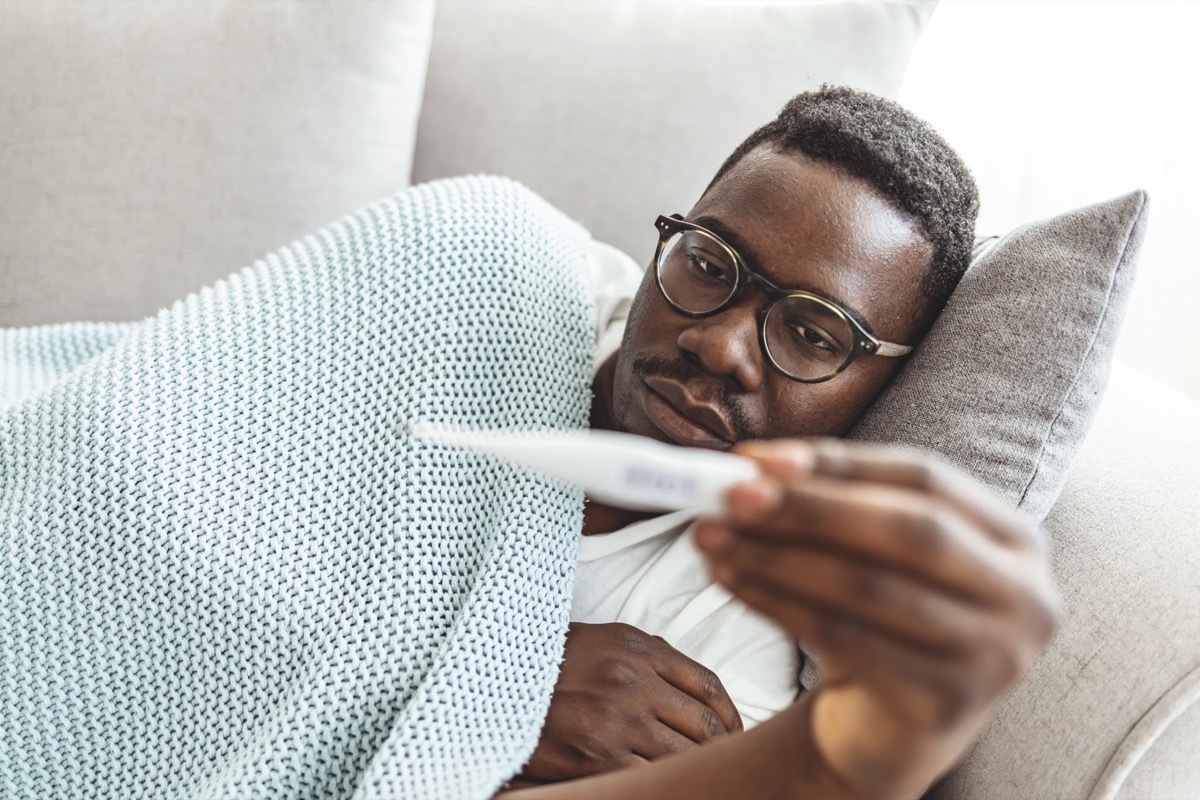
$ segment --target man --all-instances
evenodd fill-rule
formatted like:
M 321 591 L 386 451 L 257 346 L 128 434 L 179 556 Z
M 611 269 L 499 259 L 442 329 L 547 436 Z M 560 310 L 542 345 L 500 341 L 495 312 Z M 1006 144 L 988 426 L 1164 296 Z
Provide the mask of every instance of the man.
M 539 492 L 395 431 L 396 420 L 579 425 L 587 409 L 587 306 L 557 252 L 580 253 L 582 234 L 510 181 L 465 179 L 416 188 L 373 206 L 138 324 L 13 331 L 6 341 L 18 381 L 4 419 L 4 481 L 0 685 L 7 722 L 0 773 L 11 794 L 33 796 L 350 796 L 472 796 L 493 788 L 531 748 L 555 672 L 578 508 L 547 484 Z M 659 580 L 660 555 L 626 573 L 636 585 L 609 592 L 599 585 L 611 565 L 580 571 L 576 596 L 635 592 L 652 606 L 710 598 L 713 613 L 673 619 L 694 641 L 665 643 L 654 619 L 633 628 L 621 614 L 576 620 L 539 748 L 526 771 L 542 781 L 604 773 L 528 789 L 545 797 L 913 796 L 952 765 L 1028 665 L 1052 627 L 1052 595 L 1038 546 L 1020 521 L 972 483 L 916 458 L 810 438 L 845 431 L 916 343 L 964 264 L 975 195 L 948 147 L 894 105 L 844 89 L 803 96 L 739 150 L 686 218 L 660 217 L 657 253 L 632 306 L 620 353 L 600 359 L 592 423 L 692 445 L 733 449 L 761 465 L 761 476 L 729 491 L 720 517 L 696 522 L 688 535 L 614 508 L 588 507 L 583 539 L 623 546 L 632 538 L 692 553 L 677 582 Z M 795 665 L 759 658 L 756 642 L 793 655 L 796 641 L 822 657 L 822 681 L 796 696 Z M 784 690 L 759 703 L 742 690 L 775 676 Z M 509 323 L 548 286 L 546 311 Z M 760 706 L 762 723 L 732 736 L 750 705 Z M 475 300 L 477 324 L 462 325 L 462 299 Z M 734 650 L 717 665 L 704 642 Z M 487 496 L 494 520 L 473 519 Z
M 673 759 L 564 786 L 570 796 L 831 796 L 908 797 L 923 790 L 964 752 L 1005 693 L 1017 682 L 1053 629 L 1053 593 L 1034 536 L 1011 512 L 966 479 L 914 456 L 811 438 L 843 435 L 895 373 L 936 317 L 968 263 L 978 201 L 969 171 L 936 133 L 894 103 L 842 87 L 800 95 L 732 154 L 685 218 L 659 217 L 659 246 L 634 298 L 620 350 L 598 366 L 592 427 L 630 432 L 686 446 L 729 449 L 758 461 L 764 475 L 729 492 L 725 518 L 699 521 L 690 533 L 716 584 L 774 621 L 780 642 L 798 641 L 822 655 L 823 683 L 756 729 L 729 738 L 719 735 L 742 727 L 738 711 L 716 675 L 652 634 L 625 626 L 574 624 L 549 717 L 526 777 L 550 781 L 597 773 L 687 750 Z M 616 535 L 645 516 L 593 503 L 586 509 L 584 535 Z M 709 639 L 738 634 L 734 626 L 710 620 Z M 579 591 L 587 591 L 588 573 L 581 569 Z M 531 791 L 556 796 L 550 786 Z

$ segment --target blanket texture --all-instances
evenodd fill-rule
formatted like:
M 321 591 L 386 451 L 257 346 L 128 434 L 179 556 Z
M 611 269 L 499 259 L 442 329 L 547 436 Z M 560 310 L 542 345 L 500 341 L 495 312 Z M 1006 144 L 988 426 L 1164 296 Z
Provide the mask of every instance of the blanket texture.
M 593 311 L 580 277 L 587 234 L 535 196 L 506 179 L 467 178 L 426 184 L 366 208 L 141 322 L 122 325 L 67 325 L 0 331 L 0 753 L 0 796 L 149 798 L 254 797 L 466 798 L 490 796 L 533 752 L 551 694 L 564 644 L 583 494 L 481 457 L 408 440 L 396 426 L 414 420 L 495 427 L 570 428 L 586 425 L 590 399 Z

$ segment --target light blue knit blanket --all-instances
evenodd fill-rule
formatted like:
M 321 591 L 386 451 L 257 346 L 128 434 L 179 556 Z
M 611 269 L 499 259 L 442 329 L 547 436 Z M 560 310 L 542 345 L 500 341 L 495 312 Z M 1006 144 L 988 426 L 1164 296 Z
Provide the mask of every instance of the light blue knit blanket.
M 369 207 L 138 323 L 0 330 L 0 723 L 0 797 L 218 798 L 235 797 L 481 798 L 490 796 L 532 753 L 548 705 L 564 643 L 582 505 L 579 492 L 476 456 L 411 441 L 395 430 L 404 419 L 498 427 L 567 428 L 585 426 L 590 402 L 592 309 L 580 279 L 587 234 L 535 196 L 507 179 L 467 178 L 426 184 Z

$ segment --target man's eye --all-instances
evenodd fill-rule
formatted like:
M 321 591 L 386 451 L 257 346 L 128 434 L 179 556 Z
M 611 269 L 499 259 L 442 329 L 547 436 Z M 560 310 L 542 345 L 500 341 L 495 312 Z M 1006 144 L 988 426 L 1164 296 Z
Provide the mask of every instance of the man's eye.
M 835 344 L 826 337 L 817 329 L 803 323 L 793 323 L 791 326 L 798 339 L 802 340 L 806 344 L 826 352 L 835 352 L 837 348 Z
M 690 253 L 688 257 L 693 267 L 693 271 L 703 278 L 707 280 L 719 282 L 730 282 L 730 271 L 721 265 L 709 260 L 699 253 Z

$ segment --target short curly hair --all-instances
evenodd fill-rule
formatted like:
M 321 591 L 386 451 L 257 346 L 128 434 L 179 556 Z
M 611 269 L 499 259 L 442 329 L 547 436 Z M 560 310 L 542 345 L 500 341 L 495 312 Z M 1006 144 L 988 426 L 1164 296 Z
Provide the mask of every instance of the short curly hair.
M 836 166 L 866 181 L 919 221 L 935 250 L 921 290 L 930 303 L 925 328 L 945 303 L 969 264 L 979 203 L 977 185 L 963 161 L 931 126 L 892 100 L 848 87 L 824 85 L 819 90 L 799 94 L 790 100 L 775 119 L 754 132 L 727 158 L 705 190 L 705 194 L 748 153 L 763 144 L 773 144 L 785 150 L 797 151 Z

